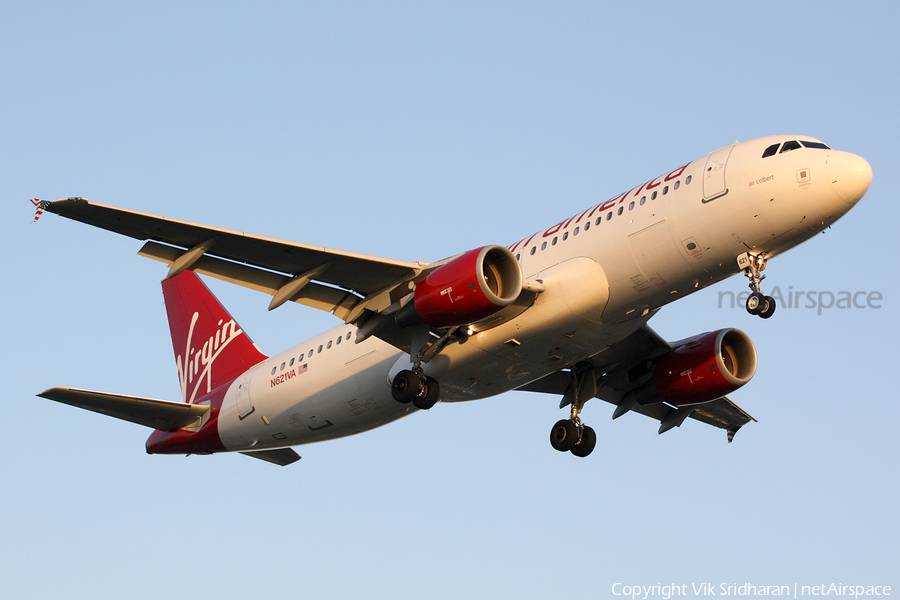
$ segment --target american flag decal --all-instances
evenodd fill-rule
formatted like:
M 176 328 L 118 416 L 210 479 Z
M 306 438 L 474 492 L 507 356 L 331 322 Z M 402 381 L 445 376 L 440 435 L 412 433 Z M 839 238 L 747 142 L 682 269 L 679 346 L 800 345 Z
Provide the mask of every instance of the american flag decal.
M 32 198 L 31 201 L 36 208 L 33 222 L 37 222 L 40 217 L 43 213 L 45 209 L 49 207 L 50 203 L 49 201 L 41 200 L 36 198 Z

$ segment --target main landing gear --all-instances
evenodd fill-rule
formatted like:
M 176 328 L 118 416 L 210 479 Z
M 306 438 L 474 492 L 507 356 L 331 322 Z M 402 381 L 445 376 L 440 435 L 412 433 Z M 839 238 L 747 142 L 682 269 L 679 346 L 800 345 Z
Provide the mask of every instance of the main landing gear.
M 764 253 L 756 255 L 746 252 L 737 257 L 738 264 L 743 270 L 745 275 L 750 281 L 749 285 L 751 293 L 746 302 L 746 309 L 749 314 L 759 316 L 764 319 L 770 318 L 776 310 L 776 301 L 770 296 L 764 296 L 760 290 L 760 283 L 766 276 L 760 274 L 766 267 L 767 260 Z
M 570 452 L 577 457 L 586 457 L 594 450 L 597 439 L 595 431 L 590 427 L 583 424 L 579 416 L 585 402 L 596 394 L 596 381 L 593 368 L 588 366 L 580 368 L 576 365 L 573 369 L 573 384 L 562 400 L 560 408 L 571 402 L 571 409 L 570 418 L 558 421 L 551 430 L 550 441 L 552 447 L 561 452 Z
M 436 404 L 440 397 L 440 387 L 437 380 L 424 374 L 422 364 L 430 362 L 437 355 L 449 344 L 455 341 L 465 341 L 464 337 L 460 339 L 458 333 L 459 327 L 453 327 L 447 330 L 444 335 L 436 339 L 432 336 L 428 326 L 424 325 L 413 330 L 411 337 L 411 356 L 416 356 L 411 370 L 401 370 L 394 378 L 392 382 L 392 396 L 398 403 L 412 403 L 417 409 L 428 410 Z
M 569 451 L 574 455 L 580 457 L 586 457 L 593 451 L 597 441 L 596 432 L 590 427 L 582 423 L 578 420 L 565 419 L 558 421 L 551 430 L 550 441 L 553 448 L 561 452 Z
M 438 382 L 433 378 L 425 376 L 418 368 L 419 373 L 409 370 L 401 370 L 395 377 L 392 384 L 392 395 L 395 400 L 402 403 L 412 403 L 417 409 L 427 410 L 433 407 L 438 401 L 440 394 L 440 387 Z

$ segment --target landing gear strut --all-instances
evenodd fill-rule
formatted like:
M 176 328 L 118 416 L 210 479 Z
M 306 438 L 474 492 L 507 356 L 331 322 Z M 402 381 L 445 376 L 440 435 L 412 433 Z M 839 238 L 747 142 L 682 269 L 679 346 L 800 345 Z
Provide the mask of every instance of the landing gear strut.
M 597 439 L 596 432 L 590 427 L 583 424 L 579 416 L 585 402 L 596 394 L 596 382 L 593 369 L 589 367 L 580 369 L 576 366 L 573 370 L 573 384 L 561 403 L 561 408 L 571 401 L 571 409 L 570 418 L 558 421 L 551 430 L 550 441 L 552 447 L 561 452 L 570 452 L 577 457 L 586 457 L 594 450 Z
M 770 318 L 776 310 L 776 302 L 772 297 L 763 295 L 760 289 L 760 283 L 766 277 L 760 273 L 766 268 L 767 260 L 764 253 L 754 254 L 747 252 L 737 256 L 737 262 L 743 270 L 745 275 L 750 281 L 749 285 L 751 293 L 746 302 L 746 309 L 748 313 L 766 319 Z

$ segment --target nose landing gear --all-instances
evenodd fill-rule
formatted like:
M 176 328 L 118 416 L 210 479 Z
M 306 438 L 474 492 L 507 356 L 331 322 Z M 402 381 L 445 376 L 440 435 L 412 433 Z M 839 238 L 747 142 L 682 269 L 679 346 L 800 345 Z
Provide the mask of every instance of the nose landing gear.
M 756 254 L 745 252 L 737 257 L 738 265 L 742 268 L 745 275 L 750 281 L 749 285 L 751 293 L 746 302 L 746 309 L 749 314 L 759 316 L 764 319 L 770 318 L 776 310 L 776 301 L 770 296 L 765 296 L 760 290 L 760 283 L 766 277 L 760 273 L 766 268 L 767 260 L 764 253 Z

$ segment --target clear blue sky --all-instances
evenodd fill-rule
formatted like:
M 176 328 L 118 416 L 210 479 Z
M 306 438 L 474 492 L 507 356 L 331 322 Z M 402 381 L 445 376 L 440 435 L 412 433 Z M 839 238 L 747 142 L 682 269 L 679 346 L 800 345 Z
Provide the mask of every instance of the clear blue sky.
M 891 2 L 497 3 L 199 3 L 6 3 L 0 12 L 0 193 L 4 287 L 0 317 L 4 394 L 0 552 L 0 596 L 7 598 L 241 598 L 261 596 L 320 598 L 609 598 L 612 583 L 890 584 L 900 594 L 896 364 L 900 294 L 894 250 L 900 214 L 893 191 L 900 138 L 897 107 L 900 9 Z M 34 397 L 54 384 L 176 400 L 178 387 L 159 283 L 165 266 L 136 256 L 141 243 L 48 215 L 33 226 L 30 199 L 81 195 L 98 202 L 276 237 L 406 260 L 430 261 L 488 243 L 507 244 L 723 145 L 774 133 L 804 133 L 869 159 L 876 175 L 866 198 L 831 230 L 769 264 L 767 284 L 806 290 L 880 291 L 884 299 L 878 310 L 780 310 L 770 322 L 716 306 L 719 290 L 743 291 L 746 282 L 735 278 L 665 309 L 651 324 L 669 340 L 732 325 L 750 334 L 760 354 L 759 372 L 733 399 L 759 419 L 727 446 L 724 433 L 694 422 L 658 437 L 655 423 L 633 414 L 612 422 L 610 405 L 595 400 L 583 412 L 600 439 L 592 456 L 582 461 L 549 448 L 548 429 L 561 415 L 557 398 L 517 392 L 470 404 L 444 405 L 365 435 L 299 448 L 303 461 L 283 469 L 238 455 L 182 458 L 144 455 L 146 429 Z M 212 281 L 211 287 L 264 351 L 276 352 L 337 323 L 333 317 L 295 304 L 267 313 L 268 296 Z

